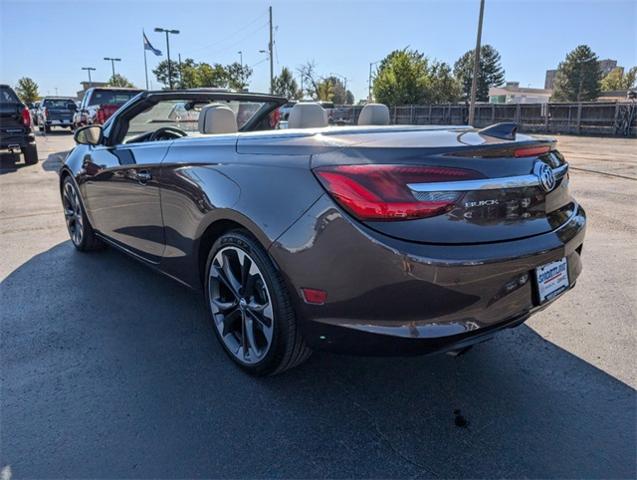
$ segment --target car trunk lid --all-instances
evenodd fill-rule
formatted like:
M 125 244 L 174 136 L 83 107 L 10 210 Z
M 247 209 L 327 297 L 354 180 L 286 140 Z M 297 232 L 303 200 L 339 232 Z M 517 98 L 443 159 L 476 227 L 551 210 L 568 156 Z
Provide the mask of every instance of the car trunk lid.
M 466 244 L 508 241 L 537 235 L 554 230 L 569 218 L 574 207 L 568 189 L 567 165 L 551 141 L 517 135 L 515 140 L 491 137 L 472 130 L 448 130 L 444 132 L 430 132 L 432 138 L 421 138 L 427 134 L 412 131 L 390 138 L 381 135 L 371 136 L 366 144 L 313 156 L 312 166 L 317 177 L 334 199 L 351 215 L 369 227 L 393 237 L 414 242 L 444 244 Z M 374 201 L 381 205 L 375 212 Z

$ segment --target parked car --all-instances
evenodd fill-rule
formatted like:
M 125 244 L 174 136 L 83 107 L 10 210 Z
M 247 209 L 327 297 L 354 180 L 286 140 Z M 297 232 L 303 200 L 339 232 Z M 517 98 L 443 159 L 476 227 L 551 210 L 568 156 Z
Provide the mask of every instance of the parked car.
M 0 86 L 0 151 L 23 155 L 25 163 L 29 165 L 38 163 L 38 154 L 33 131 L 31 125 L 31 116 L 28 108 L 19 98 L 10 86 L 4 84 Z
M 77 128 L 81 126 L 96 124 L 102 124 L 121 106 L 143 90 L 127 88 L 103 87 L 95 88 L 90 88 L 86 91 L 78 109 L 73 118 L 73 128 Z
M 38 119 L 39 111 L 40 101 L 35 101 L 32 106 L 29 106 L 29 110 L 31 115 L 32 123 L 36 127 L 38 123 Z
M 39 131 L 50 132 L 52 127 L 57 127 L 73 129 L 73 117 L 77 109 L 74 99 L 70 97 L 48 96 L 41 100 L 37 115 L 38 119 L 37 122 Z
M 229 357 L 250 374 L 275 374 L 300 363 L 315 349 L 361 354 L 384 355 L 461 351 L 503 329 L 519 325 L 574 286 L 582 267 L 581 255 L 586 223 L 585 213 L 569 192 L 568 166 L 553 141 L 517 134 L 515 124 L 502 124 L 479 130 L 465 126 L 388 126 L 389 112 L 383 105 L 366 105 L 359 117 L 360 126 L 327 127 L 327 114 L 318 104 L 298 103 L 290 113 L 288 130 L 273 130 L 268 115 L 287 100 L 272 95 L 203 91 L 156 91 L 143 93 L 116 112 L 104 125 L 79 128 L 74 137 L 78 144 L 65 160 L 60 176 L 60 189 L 69 235 L 77 250 L 88 251 L 111 245 L 205 295 L 214 332 Z M 176 111 L 187 111 L 190 115 L 170 115 Z

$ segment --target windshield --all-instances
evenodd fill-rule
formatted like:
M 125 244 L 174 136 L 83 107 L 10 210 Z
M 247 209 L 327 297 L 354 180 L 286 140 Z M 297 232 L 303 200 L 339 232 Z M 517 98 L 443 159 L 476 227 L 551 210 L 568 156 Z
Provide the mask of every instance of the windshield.
M 125 136 L 125 142 L 141 135 L 150 133 L 164 127 L 170 127 L 177 128 L 185 132 L 190 136 L 199 136 L 199 116 L 203 106 L 213 104 L 227 106 L 232 110 L 236 117 L 238 130 L 250 121 L 256 114 L 264 109 L 274 107 L 269 102 L 247 101 L 229 100 L 231 101 L 217 100 L 206 103 L 195 102 L 188 100 L 166 100 L 158 103 L 141 113 L 130 119 L 127 132 Z
M 95 90 L 89 99 L 88 105 L 102 105 L 107 104 L 118 105 L 122 105 L 139 93 L 139 91 L 133 90 L 134 91 L 126 90 Z
M 71 99 L 45 99 L 43 102 L 43 106 L 52 109 L 71 109 L 75 107 L 75 102 Z
M 0 103 L 10 103 L 15 104 L 20 102 L 18 98 L 11 88 L 7 86 L 2 86 L 0 89 Z

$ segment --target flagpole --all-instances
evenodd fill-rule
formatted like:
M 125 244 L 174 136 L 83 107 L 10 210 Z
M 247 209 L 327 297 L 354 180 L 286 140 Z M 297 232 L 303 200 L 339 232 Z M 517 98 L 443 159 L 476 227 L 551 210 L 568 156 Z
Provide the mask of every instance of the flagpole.
M 146 90 L 149 90 L 148 69 L 147 71 L 147 55 L 146 51 L 147 51 L 144 38 L 145 34 L 143 30 L 143 39 L 144 55 L 145 75 L 146 86 Z

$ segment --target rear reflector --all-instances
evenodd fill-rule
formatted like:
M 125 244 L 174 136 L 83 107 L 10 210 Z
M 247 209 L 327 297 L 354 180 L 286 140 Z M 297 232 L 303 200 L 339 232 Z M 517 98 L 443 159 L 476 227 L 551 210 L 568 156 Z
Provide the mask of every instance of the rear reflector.
M 320 167 L 313 171 L 321 183 L 337 202 L 350 213 L 360 220 L 374 220 L 379 221 L 415 219 L 434 216 L 444 213 L 453 207 L 462 195 L 462 192 L 432 192 L 423 196 L 409 188 L 408 184 L 430 183 L 485 178 L 478 172 L 461 168 L 396 165 L 384 165 L 367 164 Z
M 30 111 L 25 107 L 22 111 L 22 122 L 25 127 L 30 127 L 31 125 L 31 118 Z
M 327 298 L 327 292 L 322 290 L 306 288 L 301 288 L 304 298 L 305 302 L 309 304 L 315 304 L 320 305 L 324 304 Z
M 536 156 L 544 154 L 550 152 L 550 146 L 546 145 L 536 146 L 517 149 L 513 152 L 515 157 L 523 157 Z

